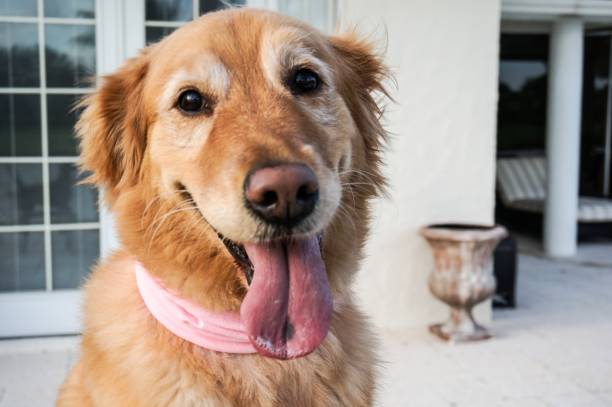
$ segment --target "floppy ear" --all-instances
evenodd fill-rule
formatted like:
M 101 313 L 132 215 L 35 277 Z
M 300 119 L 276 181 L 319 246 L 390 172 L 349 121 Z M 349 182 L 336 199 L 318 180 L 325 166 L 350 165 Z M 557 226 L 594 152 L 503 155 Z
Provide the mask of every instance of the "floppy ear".
M 146 51 L 137 57 L 130 60 L 116 72 L 102 79 L 102 83 L 95 92 L 82 100 L 77 107 L 85 108 L 76 126 L 77 135 L 80 139 L 80 160 L 81 170 L 92 173 L 85 181 L 105 189 L 105 197 L 112 203 L 121 188 L 137 182 L 146 144 L 147 126 L 142 97 L 144 82 L 148 68 L 149 55 Z
M 385 79 L 392 79 L 388 69 L 383 62 L 382 57 L 375 52 L 373 44 L 358 38 L 355 33 L 343 36 L 330 38 L 331 44 L 338 59 L 338 65 L 336 69 L 339 74 L 340 91 L 346 102 L 363 140 L 365 155 L 365 163 L 368 163 L 372 177 L 367 182 L 376 184 L 376 194 L 384 193 L 386 182 L 380 170 L 382 163 L 381 154 L 387 139 L 387 134 L 380 121 L 383 113 L 381 102 L 382 96 L 391 99 L 385 87 Z

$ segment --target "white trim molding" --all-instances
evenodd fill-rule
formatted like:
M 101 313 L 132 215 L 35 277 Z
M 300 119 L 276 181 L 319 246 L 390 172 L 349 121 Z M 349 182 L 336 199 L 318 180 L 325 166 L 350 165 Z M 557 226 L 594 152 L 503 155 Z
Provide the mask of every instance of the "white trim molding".
M 64 334 L 73 334 L 81 332 L 81 294 L 80 290 L 55 290 L 53 291 L 3 293 L 0 297 L 0 322 L 0 337 L 17 337 Z
M 502 18 L 509 20 L 521 20 L 525 19 L 544 20 L 548 20 L 555 19 L 561 16 L 576 16 L 592 21 L 612 21 L 612 1 L 606 0 L 502 0 Z

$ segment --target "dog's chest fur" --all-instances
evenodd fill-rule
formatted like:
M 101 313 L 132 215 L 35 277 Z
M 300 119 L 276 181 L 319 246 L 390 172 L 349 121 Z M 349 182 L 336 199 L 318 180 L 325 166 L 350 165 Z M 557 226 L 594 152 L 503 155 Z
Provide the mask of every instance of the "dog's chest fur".
M 135 286 L 133 273 L 129 273 L 131 262 L 128 258 L 116 258 L 95 270 L 86 288 L 86 316 L 82 360 L 71 375 L 83 375 L 82 391 L 90 398 L 92 405 L 183 406 L 371 406 L 375 360 L 372 350 L 371 337 L 361 314 L 349 303 L 337 308 L 330 333 L 319 349 L 307 357 L 288 361 L 281 361 L 254 355 L 234 355 L 217 353 L 194 346 L 174 336 L 155 321 L 144 306 Z

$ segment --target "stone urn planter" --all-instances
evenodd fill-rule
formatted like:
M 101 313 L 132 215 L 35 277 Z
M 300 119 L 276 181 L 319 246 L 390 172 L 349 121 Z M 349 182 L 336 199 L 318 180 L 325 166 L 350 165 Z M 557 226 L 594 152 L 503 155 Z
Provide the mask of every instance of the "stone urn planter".
M 446 322 L 430 326 L 430 331 L 444 340 L 455 342 L 473 341 L 490 338 L 490 333 L 475 321 L 472 312 L 474 306 L 492 296 L 495 291 L 496 284 L 492 268 L 492 252 L 501 239 L 507 236 L 507 231 L 501 226 L 492 226 L 461 224 L 440 224 L 423 227 L 419 233 L 427 240 L 433 251 L 435 269 L 429 279 L 429 288 L 434 295 L 451 307 L 450 317 Z

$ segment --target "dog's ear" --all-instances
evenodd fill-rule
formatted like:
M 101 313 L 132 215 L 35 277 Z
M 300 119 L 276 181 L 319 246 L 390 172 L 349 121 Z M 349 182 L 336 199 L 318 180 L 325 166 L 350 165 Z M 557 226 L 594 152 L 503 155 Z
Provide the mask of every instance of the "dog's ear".
M 101 84 L 95 92 L 82 100 L 77 107 L 84 109 L 76 127 L 77 135 L 80 139 L 81 159 L 80 164 L 82 170 L 91 173 L 86 181 L 104 189 L 106 198 L 112 203 L 122 187 L 134 184 L 138 179 L 146 144 L 147 124 L 142 94 L 149 63 L 149 56 L 146 50 L 137 57 L 128 61 L 116 72 L 103 78 Z
M 360 38 L 354 32 L 343 36 L 331 37 L 330 42 L 338 61 L 335 70 L 339 75 L 339 90 L 346 102 L 363 140 L 365 155 L 365 162 L 369 163 L 370 171 L 373 176 L 368 182 L 376 184 L 376 193 L 384 193 L 385 181 L 380 170 L 382 162 L 381 154 L 387 138 L 387 134 L 380 121 L 383 113 L 382 99 L 392 99 L 385 88 L 385 82 L 392 79 L 389 71 L 384 63 L 381 55 L 376 52 L 373 44 Z
M 350 34 L 331 37 L 331 44 L 343 64 L 343 67 L 351 77 L 349 79 L 353 81 L 352 86 L 357 90 L 362 90 L 368 93 L 378 91 L 388 96 L 383 82 L 390 77 L 389 72 L 384 63 L 381 55 L 375 51 L 375 45 L 368 41 L 360 38 L 356 33 L 352 32 Z

